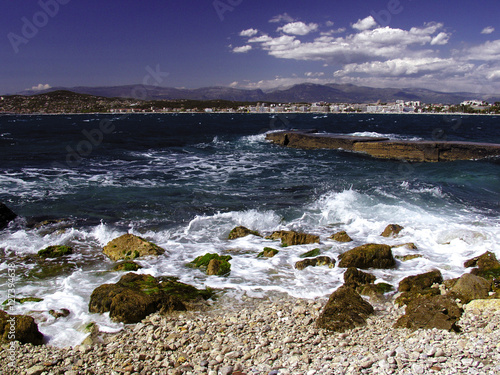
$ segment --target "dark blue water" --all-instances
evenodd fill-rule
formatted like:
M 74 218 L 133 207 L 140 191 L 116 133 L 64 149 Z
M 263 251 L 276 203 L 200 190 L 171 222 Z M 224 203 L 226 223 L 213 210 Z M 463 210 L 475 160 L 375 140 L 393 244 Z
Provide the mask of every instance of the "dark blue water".
M 74 328 L 90 321 L 116 328 L 107 318 L 87 313 L 88 298 L 94 288 L 106 282 L 116 282 L 121 274 L 108 271 L 114 263 L 102 255 L 102 247 L 109 241 L 126 232 L 139 234 L 165 248 L 166 254 L 156 259 L 137 260 L 145 267 L 140 271 L 156 275 L 173 275 L 196 286 L 209 286 L 237 293 L 264 293 L 277 290 L 296 296 L 312 298 L 327 295 L 342 283 L 342 269 L 321 267 L 298 271 L 293 266 L 301 254 L 317 245 L 292 246 L 267 262 L 255 257 L 266 246 L 279 246 L 267 240 L 251 236 L 233 242 L 226 240 L 230 229 L 239 224 L 265 233 L 281 229 L 300 230 L 320 235 L 322 254 L 335 258 L 350 247 L 369 242 L 416 243 L 422 258 L 400 264 L 391 272 L 373 271 L 379 280 L 395 284 L 403 277 L 433 268 L 440 269 L 445 277 L 456 277 L 464 272 L 462 261 L 490 250 L 500 256 L 500 163 L 498 159 L 441 163 L 413 163 L 379 160 L 358 154 L 329 150 L 295 150 L 273 145 L 265 141 L 265 132 L 288 128 L 313 128 L 325 132 L 385 136 L 396 139 L 452 140 L 500 143 L 500 118 L 487 116 L 337 114 L 318 115 L 149 114 L 143 115 L 0 116 L 0 200 L 20 215 L 20 219 L 0 233 L 0 250 L 21 256 L 35 253 L 48 245 L 67 244 L 78 249 L 69 259 L 79 266 L 73 273 L 36 281 L 20 279 L 17 289 L 19 295 L 44 297 L 43 302 L 18 305 L 19 313 L 35 310 L 44 312 L 40 327 L 55 345 L 76 345 L 85 336 Z M 184 265 L 196 256 L 209 252 L 224 253 L 232 248 L 232 271 L 228 278 L 209 277 Z M 40 219 L 65 219 L 64 231 L 47 232 L 29 224 Z M 379 236 L 385 225 L 396 222 L 406 227 L 400 238 L 383 240 Z M 345 230 L 354 238 L 353 244 L 338 244 L 328 238 L 334 231 Z M 54 321 L 46 311 L 68 307 L 73 313 L 69 319 Z M 7 273 L 5 261 L 0 266 L 0 290 L 6 291 Z M 409 250 L 399 247 L 394 253 L 404 255 Z M 26 272 L 27 265 L 20 264 L 19 272 Z

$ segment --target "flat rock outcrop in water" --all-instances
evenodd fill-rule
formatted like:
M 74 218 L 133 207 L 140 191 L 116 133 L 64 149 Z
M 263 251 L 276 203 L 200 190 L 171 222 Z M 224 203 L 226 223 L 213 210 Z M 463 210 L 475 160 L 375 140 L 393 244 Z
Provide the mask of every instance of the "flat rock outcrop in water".
M 500 156 L 500 144 L 448 141 L 416 141 L 394 140 L 382 137 L 366 137 L 327 133 L 318 133 L 312 130 L 299 130 L 295 131 L 285 131 L 266 134 L 266 139 L 276 144 L 292 148 L 313 149 L 339 149 L 367 154 L 375 158 L 404 160 L 414 162 L 438 162 L 460 160 L 468 160 L 481 159 Z

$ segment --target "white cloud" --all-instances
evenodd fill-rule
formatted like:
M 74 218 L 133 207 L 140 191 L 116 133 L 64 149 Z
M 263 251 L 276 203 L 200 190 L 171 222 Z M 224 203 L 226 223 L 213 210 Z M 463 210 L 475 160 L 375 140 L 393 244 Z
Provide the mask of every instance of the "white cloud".
M 307 72 L 303 74 L 307 77 L 321 77 L 325 75 L 325 73 L 323 72 L 315 72 L 317 73 L 311 72 Z
M 334 22 L 330 21 L 326 21 L 325 26 L 328 27 L 332 27 L 334 24 Z
M 284 22 L 288 23 L 293 22 L 296 20 L 290 16 L 286 13 L 284 13 L 276 16 L 275 16 L 268 21 L 271 23 L 279 23 Z
M 495 61 L 500 61 L 500 40 L 495 40 L 493 41 L 488 41 L 483 44 L 476 46 L 472 47 L 465 51 L 466 58 L 469 60 Z
M 378 25 L 374 18 L 371 16 L 369 16 L 361 20 L 360 18 L 356 23 L 352 24 L 352 28 L 357 30 L 362 31 L 368 30 L 374 28 Z
M 271 39 L 274 39 L 267 35 L 263 35 L 261 36 L 252 38 L 247 41 L 250 43 L 263 43 L 273 40 Z
M 40 91 L 50 89 L 52 86 L 48 84 L 41 84 L 41 83 L 36 86 L 33 86 L 31 89 L 31 90 L 36 91 Z
M 239 33 L 239 36 L 246 37 L 251 37 L 257 34 L 259 30 L 251 28 L 250 29 L 244 30 Z
M 246 53 L 251 50 L 252 50 L 252 46 L 250 45 L 246 45 L 244 46 L 232 48 L 234 49 L 232 51 L 235 53 Z
M 439 34 L 432 39 L 430 44 L 433 45 L 443 45 L 447 44 L 450 38 L 450 35 L 444 32 L 440 32 Z
M 485 27 L 481 32 L 481 34 L 492 34 L 495 30 L 495 28 L 491 26 L 487 26 L 489 27 Z
M 305 24 L 305 23 L 298 21 L 300 22 L 295 22 L 289 23 L 283 26 L 278 28 L 277 31 L 282 31 L 287 34 L 292 35 L 296 35 L 303 36 L 315 31 L 318 29 L 318 24 L 314 23 Z

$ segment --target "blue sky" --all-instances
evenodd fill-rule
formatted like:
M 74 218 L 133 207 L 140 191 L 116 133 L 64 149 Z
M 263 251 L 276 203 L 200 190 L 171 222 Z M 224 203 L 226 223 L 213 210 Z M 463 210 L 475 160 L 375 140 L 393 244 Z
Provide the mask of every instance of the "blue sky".
M 496 0 L 381 0 L 320 1 L 316 0 L 186 0 L 182 1 L 152 0 L 145 2 L 126 0 L 0 0 L 2 19 L 0 26 L 0 93 L 14 93 L 25 89 L 64 86 L 104 86 L 147 83 L 164 86 L 194 88 L 214 85 L 269 89 L 303 82 L 328 83 L 348 83 L 378 87 L 419 87 L 445 91 L 469 91 L 490 94 L 500 94 L 500 3 Z

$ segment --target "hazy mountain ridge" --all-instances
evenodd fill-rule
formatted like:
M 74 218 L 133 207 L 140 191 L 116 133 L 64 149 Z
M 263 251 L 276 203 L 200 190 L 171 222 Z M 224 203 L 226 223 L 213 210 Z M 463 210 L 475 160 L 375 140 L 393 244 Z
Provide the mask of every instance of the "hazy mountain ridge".
M 308 83 L 304 83 L 285 88 L 265 92 L 259 88 L 250 90 L 219 86 L 190 89 L 153 86 L 133 85 L 102 87 L 86 87 L 80 86 L 71 88 L 61 87 L 54 87 L 48 90 L 35 92 L 29 90 L 19 93 L 23 95 L 30 95 L 46 93 L 59 90 L 66 90 L 78 93 L 111 98 L 131 98 L 149 100 L 177 100 L 181 99 L 198 100 L 225 100 L 247 102 L 263 101 L 270 102 L 304 102 L 309 103 L 321 101 L 335 103 L 362 103 L 393 102 L 397 100 L 416 101 L 428 103 L 457 104 L 465 100 L 474 99 L 483 99 L 491 102 L 500 101 L 500 94 L 495 96 L 463 92 L 457 93 L 448 93 L 416 88 L 376 88 L 346 84 L 328 84 L 324 85 Z

